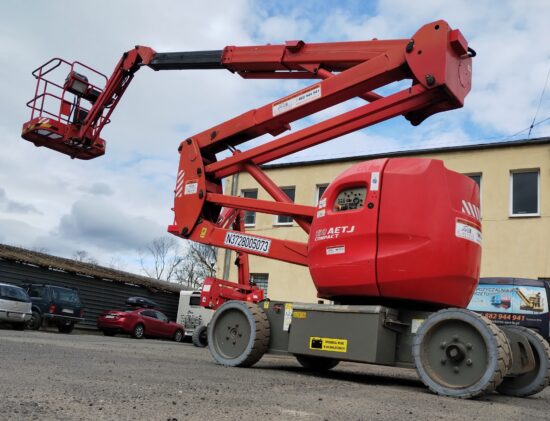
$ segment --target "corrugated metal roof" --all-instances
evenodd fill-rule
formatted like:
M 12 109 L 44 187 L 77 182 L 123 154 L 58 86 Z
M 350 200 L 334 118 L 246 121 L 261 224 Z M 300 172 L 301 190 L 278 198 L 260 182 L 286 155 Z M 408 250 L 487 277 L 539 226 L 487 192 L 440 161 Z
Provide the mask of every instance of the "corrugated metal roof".
M 387 152 L 367 155 L 352 156 L 337 158 L 331 158 L 316 160 L 292 162 L 285 163 L 267 164 L 260 166 L 265 169 L 272 169 L 290 167 L 316 165 L 343 162 L 348 162 L 361 161 L 380 158 L 389 157 L 409 156 L 420 155 L 431 153 L 441 153 L 467 151 L 483 150 L 487 149 L 511 147 L 541 145 L 546 144 L 550 144 L 550 137 L 540 137 L 542 138 L 526 139 L 478 144 L 454 146 L 398 151 Z
M 59 271 L 85 276 L 99 280 L 105 280 L 129 284 L 139 285 L 154 291 L 178 292 L 182 290 L 188 290 L 190 289 L 181 285 L 142 276 L 89 263 L 80 262 L 43 253 L 12 246 L 0 244 L 0 259 L 2 259 Z

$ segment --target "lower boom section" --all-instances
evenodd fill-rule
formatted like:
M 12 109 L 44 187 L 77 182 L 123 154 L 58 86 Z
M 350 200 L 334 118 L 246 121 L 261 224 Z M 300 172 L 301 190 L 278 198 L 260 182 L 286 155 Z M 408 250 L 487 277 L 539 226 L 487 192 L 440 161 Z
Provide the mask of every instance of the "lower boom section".
M 433 392 L 441 395 L 462 398 L 473 398 L 495 391 L 512 396 L 528 396 L 539 392 L 548 385 L 550 377 L 550 347 L 540 335 L 527 329 L 515 326 L 499 328 L 487 319 L 471 311 L 454 308 L 431 312 L 394 308 L 384 306 L 311 304 L 265 301 L 258 304 L 240 301 L 228 301 L 217 309 L 208 327 L 209 349 L 215 360 L 222 365 L 247 367 L 256 363 L 266 352 L 294 355 L 304 368 L 312 370 L 325 370 L 333 368 L 341 361 L 347 361 L 414 368 L 426 386 Z

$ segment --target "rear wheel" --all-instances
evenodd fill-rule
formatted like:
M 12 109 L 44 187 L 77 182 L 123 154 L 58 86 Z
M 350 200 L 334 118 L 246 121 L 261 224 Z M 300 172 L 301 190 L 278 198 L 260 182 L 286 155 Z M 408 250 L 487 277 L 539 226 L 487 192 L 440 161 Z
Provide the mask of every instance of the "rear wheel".
M 296 355 L 297 360 L 306 370 L 317 371 L 324 371 L 329 370 L 337 366 L 340 361 L 336 359 L 312 356 Z
M 239 301 L 227 301 L 214 314 L 208 326 L 208 344 L 211 354 L 217 363 L 227 366 L 249 367 L 258 362 L 268 348 L 270 336 L 270 327 L 265 313 L 255 304 Z
M 208 346 L 207 327 L 208 326 L 203 325 L 199 325 L 194 331 L 192 337 L 192 342 L 194 346 L 202 348 Z
M 417 371 L 424 384 L 433 392 L 445 396 L 464 398 L 474 398 L 493 391 L 500 384 L 511 365 L 511 353 L 509 344 L 503 332 L 485 317 L 464 309 L 445 309 L 431 315 L 420 326 L 413 340 L 413 355 Z
M 532 349 L 535 361 L 535 368 L 531 371 L 515 377 L 506 377 L 497 389 L 498 392 L 505 395 L 524 397 L 533 395 L 540 392 L 549 384 L 550 378 L 550 347 L 544 338 L 537 333 L 527 328 L 520 326 L 507 326 L 506 329 L 512 329 L 526 337 Z
M 174 335 L 173 338 L 175 342 L 182 342 L 183 338 L 184 335 L 182 330 L 177 330 Z
M 26 322 L 26 328 L 32 330 L 39 330 L 42 324 L 42 318 L 40 314 L 36 311 L 32 311 L 31 319 L 30 320 Z
M 144 325 L 140 323 L 135 326 L 132 332 L 132 336 L 137 339 L 140 339 L 144 338 L 145 334 Z
M 68 334 L 72 332 L 74 328 L 74 323 L 72 322 L 61 322 L 57 325 L 59 333 L 63 333 Z

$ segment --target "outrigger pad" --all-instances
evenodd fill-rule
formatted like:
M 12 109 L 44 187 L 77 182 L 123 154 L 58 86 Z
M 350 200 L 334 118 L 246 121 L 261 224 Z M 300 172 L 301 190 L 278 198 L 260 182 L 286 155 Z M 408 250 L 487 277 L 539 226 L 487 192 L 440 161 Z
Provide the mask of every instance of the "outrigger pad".
M 99 137 L 93 145 L 86 144 L 86 141 L 75 141 L 67 138 L 69 134 L 69 126 L 61 122 L 45 117 L 38 117 L 24 124 L 22 131 L 22 138 L 33 143 L 37 147 L 42 146 L 70 156 L 72 158 L 87 160 L 95 158 L 104 155 L 106 143 Z

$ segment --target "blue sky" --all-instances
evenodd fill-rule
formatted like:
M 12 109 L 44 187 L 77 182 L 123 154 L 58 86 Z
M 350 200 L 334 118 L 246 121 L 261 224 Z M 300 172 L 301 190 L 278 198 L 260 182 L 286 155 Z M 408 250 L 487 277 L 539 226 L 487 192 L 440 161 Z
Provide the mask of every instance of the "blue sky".
M 152 239 L 164 235 L 171 218 L 172 193 L 177 167 L 177 146 L 181 140 L 225 120 L 283 96 L 304 85 L 296 81 L 250 81 L 224 71 L 155 72 L 145 68 L 138 73 L 102 135 L 108 142 L 108 153 L 103 157 L 89 162 L 75 161 L 47 150 L 38 149 L 20 139 L 20 128 L 30 115 L 24 104 L 31 98 L 35 84 L 30 72 L 53 56 L 85 62 L 109 74 L 122 53 L 137 44 L 148 45 L 159 51 L 184 51 L 220 49 L 227 45 L 256 45 L 298 39 L 310 42 L 408 38 L 424 24 L 442 18 L 461 30 L 478 54 L 473 63 L 473 87 L 463 109 L 435 115 L 416 128 L 400 117 L 287 158 L 301 160 L 524 138 L 535 114 L 550 64 L 550 2 L 544 0 L 520 1 L 421 1 L 394 0 L 325 2 L 319 1 L 265 1 L 239 0 L 228 2 L 209 0 L 198 2 L 165 1 L 157 5 L 144 0 L 96 1 L 89 3 L 55 0 L 48 2 L 7 0 L 0 3 L 0 93 L 0 146 L 0 242 L 31 248 L 45 248 L 55 254 L 70 256 L 75 250 L 86 250 L 105 265 L 112 259 L 125 262 L 134 270 L 137 253 Z M 541 102 L 537 122 L 550 117 L 550 93 L 546 93 Z M 550 135 L 550 120 L 536 126 L 531 137 Z M 294 130 L 318 120 L 319 115 L 293 125 Z M 339 113 L 348 109 L 350 103 L 335 108 Z

